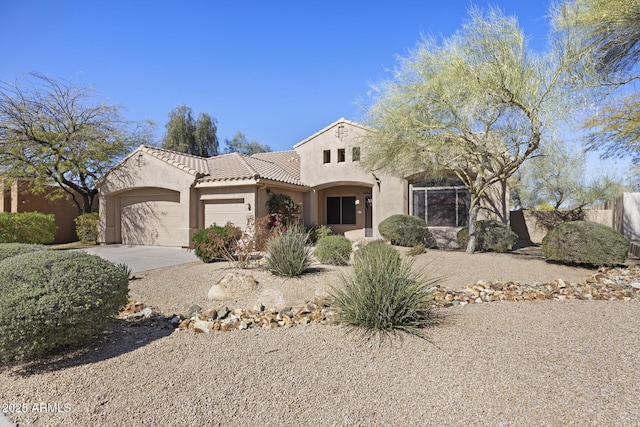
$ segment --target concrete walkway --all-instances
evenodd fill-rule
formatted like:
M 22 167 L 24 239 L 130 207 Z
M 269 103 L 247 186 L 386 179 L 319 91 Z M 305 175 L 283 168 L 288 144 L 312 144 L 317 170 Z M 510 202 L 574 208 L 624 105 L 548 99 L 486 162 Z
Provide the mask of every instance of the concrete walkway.
M 112 245 L 104 245 L 87 248 L 79 249 L 91 254 L 97 255 L 114 263 L 123 263 L 130 267 L 133 273 L 176 265 L 191 262 L 199 260 L 193 252 L 183 248 L 178 247 L 146 246 L 114 244 Z

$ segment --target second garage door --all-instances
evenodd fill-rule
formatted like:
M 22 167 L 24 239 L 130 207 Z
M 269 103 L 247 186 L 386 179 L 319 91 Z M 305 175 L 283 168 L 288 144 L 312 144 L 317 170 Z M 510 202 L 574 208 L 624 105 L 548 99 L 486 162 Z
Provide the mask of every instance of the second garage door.
M 246 224 L 246 209 L 243 197 L 230 199 L 208 200 L 204 202 L 204 217 L 205 227 L 215 224 L 219 226 L 223 226 L 230 222 L 234 225 L 243 228 Z

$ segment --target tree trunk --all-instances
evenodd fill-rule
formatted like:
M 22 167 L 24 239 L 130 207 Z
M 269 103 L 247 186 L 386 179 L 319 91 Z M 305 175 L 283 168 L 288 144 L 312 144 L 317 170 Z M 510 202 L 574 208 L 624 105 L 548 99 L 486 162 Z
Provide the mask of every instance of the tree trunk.
M 97 188 L 96 190 L 95 188 L 90 190 L 86 196 L 85 200 L 84 213 L 90 213 L 94 212 L 94 207 L 95 199 L 98 194 Z
M 477 239 L 476 230 L 476 223 L 480 207 L 479 201 L 475 201 L 475 203 L 472 202 L 472 207 L 469 213 L 469 239 L 465 253 L 472 254 L 475 252 Z

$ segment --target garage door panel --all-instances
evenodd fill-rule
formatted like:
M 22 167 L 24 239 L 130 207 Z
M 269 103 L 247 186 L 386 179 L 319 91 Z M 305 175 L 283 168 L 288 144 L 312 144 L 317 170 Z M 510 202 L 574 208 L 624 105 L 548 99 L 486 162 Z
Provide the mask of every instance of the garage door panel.
M 179 193 L 172 194 L 141 195 L 121 198 L 121 239 L 123 244 L 144 245 L 155 245 L 172 246 L 181 245 L 180 239 L 181 217 L 180 212 Z
M 246 221 L 246 208 L 243 198 L 237 198 L 233 199 L 208 200 L 204 205 L 204 211 L 205 227 L 215 224 L 219 226 L 224 226 L 229 222 L 236 226 L 243 227 Z

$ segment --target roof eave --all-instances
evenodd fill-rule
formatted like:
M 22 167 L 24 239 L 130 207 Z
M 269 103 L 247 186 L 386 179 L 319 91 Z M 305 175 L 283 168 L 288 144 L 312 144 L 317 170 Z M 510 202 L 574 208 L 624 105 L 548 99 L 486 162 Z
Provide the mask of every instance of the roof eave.
M 274 180 L 260 178 L 256 183 L 271 185 L 280 187 L 305 191 L 310 191 L 311 187 L 308 186 L 301 183 L 298 184 Z

